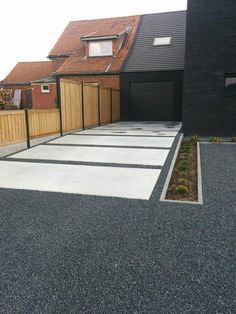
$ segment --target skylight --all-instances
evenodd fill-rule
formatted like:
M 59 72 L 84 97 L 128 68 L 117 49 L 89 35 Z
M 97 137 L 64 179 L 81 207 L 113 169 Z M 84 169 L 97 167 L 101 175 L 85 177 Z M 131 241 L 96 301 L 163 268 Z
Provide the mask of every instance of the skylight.
M 166 37 L 155 37 L 153 41 L 153 46 L 159 46 L 170 45 L 171 43 L 171 41 L 172 37 L 170 36 Z

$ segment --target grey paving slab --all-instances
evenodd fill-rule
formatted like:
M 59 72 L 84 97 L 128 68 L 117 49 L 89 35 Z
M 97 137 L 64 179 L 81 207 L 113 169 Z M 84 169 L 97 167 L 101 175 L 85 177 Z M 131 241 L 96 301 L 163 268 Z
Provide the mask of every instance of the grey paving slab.
M 169 152 L 169 150 L 143 149 L 136 149 L 134 153 L 133 149 L 125 148 L 92 147 L 81 147 L 59 146 L 40 145 L 36 147 L 16 154 L 11 156 L 11 158 L 26 159 L 37 159 L 65 161 L 89 162 L 100 163 L 112 163 L 133 165 L 144 165 L 163 166 Z
M 75 134 L 82 135 L 80 134 L 91 135 L 115 135 L 134 136 L 151 136 L 149 137 L 156 136 L 174 137 L 177 135 L 178 131 L 162 131 L 156 130 L 158 131 L 134 130 L 127 129 L 119 130 L 120 129 L 115 130 L 98 128 L 96 129 L 91 129 L 78 132 L 75 132 Z
M 143 147 L 152 147 L 169 148 L 172 146 L 174 139 L 173 137 L 138 137 L 134 137 L 104 136 L 82 136 L 68 135 L 61 138 L 51 141 L 52 144 L 61 144 L 84 145 L 97 145 L 120 146 Z
M 149 199 L 161 171 L 157 169 L 120 168 L 112 167 L 82 166 L 77 165 L 45 164 L 36 163 L 0 161 L 0 187 L 5 188 L 33 190 L 70 193 L 95 195 L 115 197 L 133 198 L 142 199 Z

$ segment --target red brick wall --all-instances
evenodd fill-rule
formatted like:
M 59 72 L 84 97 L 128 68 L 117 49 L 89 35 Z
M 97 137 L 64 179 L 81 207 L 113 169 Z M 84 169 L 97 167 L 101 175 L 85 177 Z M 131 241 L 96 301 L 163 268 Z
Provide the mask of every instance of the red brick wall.
M 57 94 L 56 83 L 52 83 L 54 84 L 49 84 L 50 92 L 51 93 L 42 93 L 41 90 L 41 84 L 33 84 L 32 87 L 32 108 L 35 109 L 51 109 L 56 107 L 56 102 Z
M 120 80 L 119 75 L 100 75 L 96 76 L 83 76 L 65 77 L 65 79 L 75 80 L 73 81 L 88 83 L 99 83 L 100 87 L 107 88 L 120 89 Z

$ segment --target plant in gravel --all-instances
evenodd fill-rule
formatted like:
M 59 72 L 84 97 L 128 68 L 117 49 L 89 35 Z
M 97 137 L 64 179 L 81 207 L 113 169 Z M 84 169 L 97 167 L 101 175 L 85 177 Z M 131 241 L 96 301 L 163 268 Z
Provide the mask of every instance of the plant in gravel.
M 193 143 L 197 143 L 199 140 L 199 136 L 197 135 L 193 135 L 191 138 L 191 142 Z
M 236 136 L 231 138 L 231 142 L 236 142 Z
M 179 171 L 183 172 L 181 171 L 187 171 L 188 168 L 187 165 L 180 165 L 179 167 Z
M 180 156 L 180 160 L 185 161 L 187 161 L 188 157 L 188 153 L 187 155 L 183 154 L 181 155 Z
M 181 161 L 179 164 L 179 166 L 188 166 L 188 161 L 184 160 L 185 161 Z
M 212 143 L 221 143 L 221 139 L 218 137 L 210 137 L 209 141 Z
M 187 187 L 183 185 L 178 185 L 176 188 L 177 193 L 182 194 L 187 194 L 189 191 L 188 187 Z
M 179 177 L 182 178 L 186 178 L 187 176 L 187 171 L 182 171 L 179 173 Z
M 184 178 L 180 178 L 176 181 L 178 181 L 178 184 L 183 185 L 185 185 L 186 186 L 188 182 L 188 180 Z

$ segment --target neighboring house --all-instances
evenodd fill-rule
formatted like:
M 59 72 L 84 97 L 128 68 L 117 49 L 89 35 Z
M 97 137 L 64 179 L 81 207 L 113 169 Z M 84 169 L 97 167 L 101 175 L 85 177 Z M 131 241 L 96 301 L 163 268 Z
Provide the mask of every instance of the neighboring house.
M 56 100 L 56 85 L 55 78 L 51 77 L 53 69 L 52 62 L 48 61 L 42 61 L 40 62 L 19 62 L 6 77 L 2 82 L 1 80 L 1 86 L 4 88 L 16 90 L 17 89 L 23 90 L 22 91 L 21 107 L 38 108 L 54 108 Z
M 183 116 L 183 128 L 186 135 L 192 134 L 227 136 L 236 136 L 236 0 L 219 1 L 189 0 L 188 4 L 187 23 L 186 51 L 184 83 Z
M 121 113 L 123 119 L 137 120 L 182 121 L 182 104 L 183 82 L 184 67 L 185 45 L 186 21 L 186 11 L 180 11 L 178 12 L 171 12 L 145 15 L 140 18 L 140 24 L 134 41 L 122 70 L 121 77 Z
M 55 74 L 60 77 L 68 77 L 79 82 L 88 82 L 99 83 L 101 87 L 109 87 L 119 89 L 120 85 L 120 80 L 119 73 L 128 53 L 129 49 L 134 38 L 140 17 L 138 16 L 131 16 L 129 17 L 123 17 L 81 21 L 70 22 L 53 48 L 48 56 L 56 67 L 61 64 Z

